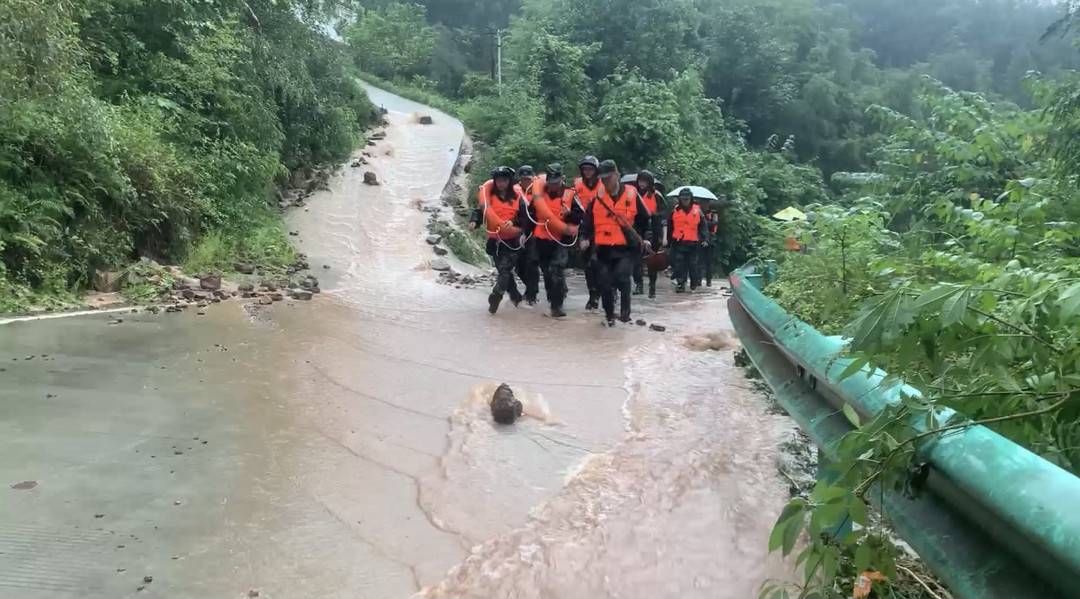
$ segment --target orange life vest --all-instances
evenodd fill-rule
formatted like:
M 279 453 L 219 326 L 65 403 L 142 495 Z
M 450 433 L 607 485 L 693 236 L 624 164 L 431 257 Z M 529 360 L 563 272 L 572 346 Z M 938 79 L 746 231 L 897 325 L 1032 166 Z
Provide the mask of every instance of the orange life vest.
M 524 198 L 527 205 L 531 205 L 534 194 L 542 193 L 544 185 L 546 185 L 546 175 L 542 174 L 534 177 L 527 190 L 518 183 L 513 186 L 516 192 Z
M 654 191 L 640 196 L 642 203 L 646 208 L 651 216 L 657 214 L 658 202 L 656 192 Z
M 612 199 L 604 187 L 600 186 L 603 191 L 598 197 L 593 206 L 593 220 L 595 243 L 599 246 L 625 246 L 629 244 L 622 227 L 612 212 L 619 216 L 628 226 L 632 226 L 637 214 L 637 207 L 639 195 L 635 187 L 624 184 L 622 192 L 618 198 Z
M 482 209 L 488 202 L 494 190 L 494 179 L 489 179 L 479 187 L 477 198 L 477 206 Z
M 499 239 L 506 240 L 517 239 L 522 233 L 521 228 L 514 225 L 513 221 L 518 214 L 523 200 L 520 194 L 515 193 L 510 201 L 505 201 L 492 193 L 484 211 L 485 221 L 489 239 Z
M 565 188 L 561 194 L 551 197 L 545 187 L 534 198 L 532 205 L 535 211 L 537 224 L 534 233 L 534 237 L 541 240 L 559 240 L 565 235 L 574 235 L 577 227 L 567 224 L 564 220 L 564 211 L 569 212 L 572 206 L 575 194 L 575 189 Z
M 598 179 L 595 187 L 591 189 L 585 185 L 584 179 L 577 177 L 574 182 L 574 188 L 580 201 L 583 210 L 587 210 L 593 201 L 599 194 L 603 188 L 603 185 Z
M 689 211 L 685 211 L 678 206 L 672 213 L 672 236 L 675 241 L 684 242 L 699 242 L 699 226 L 703 216 L 699 207 L 693 204 Z

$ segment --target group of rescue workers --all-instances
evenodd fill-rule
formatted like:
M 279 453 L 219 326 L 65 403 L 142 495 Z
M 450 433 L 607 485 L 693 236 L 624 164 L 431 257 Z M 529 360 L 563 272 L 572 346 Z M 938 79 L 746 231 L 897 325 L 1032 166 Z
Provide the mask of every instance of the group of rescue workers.
M 666 250 L 670 258 L 677 293 L 696 290 L 703 280 L 711 287 L 712 258 L 711 249 L 718 227 L 718 213 L 712 205 L 702 209 L 688 188 L 680 188 L 675 208 L 666 211 L 662 185 L 650 171 L 638 173 L 635 184 L 625 184 L 615 162 L 587 156 L 578 165 L 580 176 L 569 185 L 559 164 L 550 164 L 538 176 L 528 164 L 516 170 L 501 165 L 491 172 L 491 178 L 479 188 L 477 205 L 469 222 L 473 228 L 484 226 L 487 233 L 486 251 L 496 266 L 497 277 L 489 297 L 489 311 L 495 315 L 506 293 L 516 306 L 523 300 L 531 305 L 537 302 L 541 274 L 553 318 L 565 317 L 563 305 L 568 292 L 565 274 L 572 257 L 584 270 L 589 297 L 585 310 L 595 310 L 602 304 L 608 326 L 631 320 L 631 296 L 643 294 L 644 278 L 648 277 L 648 297 L 655 298 L 658 273 L 667 266 L 664 260 L 655 259 Z M 524 295 L 516 288 L 515 273 L 525 286 Z M 615 312 L 616 292 L 620 299 L 619 313 Z

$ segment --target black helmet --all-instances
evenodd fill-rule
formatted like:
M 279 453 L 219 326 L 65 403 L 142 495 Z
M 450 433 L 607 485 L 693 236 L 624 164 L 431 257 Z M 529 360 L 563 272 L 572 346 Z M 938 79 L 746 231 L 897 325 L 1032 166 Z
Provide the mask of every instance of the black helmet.
M 594 156 L 589 155 L 584 157 L 579 164 L 579 169 L 585 166 L 591 166 L 599 171 L 600 161 Z
M 527 177 L 535 177 L 535 171 L 531 165 L 523 165 L 517 170 L 517 175 L 522 178 Z
M 655 176 L 649 170 L 643 170 L 637 174 L 637 180 L 640 181 L 644 180 L 650 184 L 655 186 L 656 182 Z
M 613 160 L 608 159 L 600 163 L 598 168 L 599 174 L 603 175 L 618 172 L 618 168 L 616 162 Z
M 491 171 L 491 178 L 494 179 L 500 177 L 504 177 L 508 178 L 512 180 L 515 176 L 515 172 L 512 168 L 505 166 L 498 166 Z
M 548 179 L 552 179 L 559 178 L 563 177 L 563 172 L 561 164 L 553 163 L 546 166 L 545 170 L 545 174 Z

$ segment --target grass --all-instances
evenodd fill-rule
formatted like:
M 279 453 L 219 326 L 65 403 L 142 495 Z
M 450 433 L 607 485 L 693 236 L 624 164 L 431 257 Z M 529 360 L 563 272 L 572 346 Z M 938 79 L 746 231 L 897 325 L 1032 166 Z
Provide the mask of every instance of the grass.
M 234 272 L 236 263 L 243 262 L 255 265 L 262 273 L 277 274 L 284 273 L 287 267 L 297 261 L 297 252 L 289 242 L 283 223 L 279 216 L 268 210 L 258 215 L 245 226 L 239 229 L 221 229 L 207 233 L 194 244 L 183 264 L 184 272 L 196 274 L 225 273 Z
M 442 243 L 459 259 L 467 263 L 479 266 L 485 265 L 486 255 L 482 248 L 479 236 L 473 237 L 469 233 L 455 228 L 444 222 L 438 221 L 431 225 L 431 230 L 434 234 L 439 235 L 443 238 Z

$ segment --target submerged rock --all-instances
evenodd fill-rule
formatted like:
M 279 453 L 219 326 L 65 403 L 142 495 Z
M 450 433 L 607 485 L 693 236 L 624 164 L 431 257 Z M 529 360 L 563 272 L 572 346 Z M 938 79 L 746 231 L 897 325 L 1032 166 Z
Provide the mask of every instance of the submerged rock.
M 433 124 L 433 118 L 429 115 L 421 115 L 418 122 L 422 125 L 429 125 Z
M 492 416 L 495 422 L 501 424 L 512 424 L 523 414 L 523 405 L 514 395 L 512 389 L 505 383 L 499 386 L 494 393 L 490 405 Z
M 653 331 L 658 332 L 664 332 L 666 331 L 666 327 L 661 325 L 656 324 L 652 324 L 649 328 Z
M 365 171 L 363 178 L 363 182 L 368 185 L 376 186 L 380 184 L 377 177 L 376 173 L 372 171 Z

